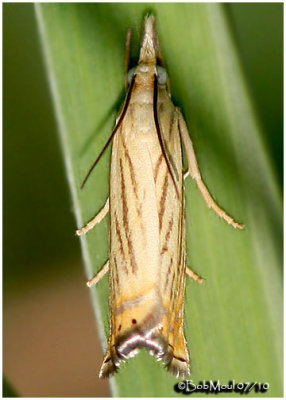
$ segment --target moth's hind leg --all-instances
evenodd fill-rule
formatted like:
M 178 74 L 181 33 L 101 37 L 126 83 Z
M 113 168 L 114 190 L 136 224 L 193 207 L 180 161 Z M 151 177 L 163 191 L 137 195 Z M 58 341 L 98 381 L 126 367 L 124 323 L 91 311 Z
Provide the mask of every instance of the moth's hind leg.
M 92 279 L 87 282 L 87 286 L 90 287 L 91 287 L 98 283 L 109 270 L 109 260 L 108 260 L 101 269 Z
M 203 278 L 198 275 L 188 267 L 186 267 L 186 274 L 195 281 L 199 283 L 202 283 L 203 282 Z
M 191 139 L 190 139 L 187 127 L 183 117 L 179 109 L 177 110 L 179 117 L 179 129 L 180 133 L 186 152 L 188 163 L 188 169 L 191 176 L 195 181 L 208 207 L 213 209 L 218 215 L 235 228 L 243 229 L 244 225 L 237 222 L 222 209 L 218 205 L 211 196 L 208 190 L 203 181 L 201 176 L 196 158 Z M 188 174 L 184 174 L 184 178 L 186 178 Z
M 106 216 L 109 211 L 109 198 L 108 198 L 104 206 L 99 212 L 92 220 L 87 223 L 87 225 L 80 229 L 76 230 L 76 235 L 81 236 L 79 235 L 85 234 L 89 231 L 94 228 L 94 226 L 101 222 L 104 217 Z

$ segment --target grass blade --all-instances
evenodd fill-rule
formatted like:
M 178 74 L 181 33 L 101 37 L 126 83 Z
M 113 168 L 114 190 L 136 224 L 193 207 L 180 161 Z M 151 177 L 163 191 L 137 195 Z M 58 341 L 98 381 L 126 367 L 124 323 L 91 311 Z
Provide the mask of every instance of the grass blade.
M 217 4 L 169 4 L 151 3 L 158 21 L 158 32 L 169 73 L 174 102 L 181 107 L 188 123 L 204 180 L 217 201 L 235 218 L 247 226 L 243 232 L 235 231 L 206 208 L 193 182 L 186 181 L 186 205 L 188 261 L 196 272 L 206 278 L 204 286 L 187 281 L 185 314 L 187 335 L 192 361 L 192 378 L 195 383 L 203 379 L 219 380 L 224 384 L 233 379 L 237 382 L 269 382 L 270 388 L 265 396 L 282 396 L 282 259 L 281 244 L 282 224 L 280 195 L 267 150 L 262 142 L 262 132 L 254 113 L 222 7 Z M 137 47 L 144 14 L 148 11 L 145 4 L 36 4 L 37 14 L 58 121 L 63 150 L 78 228 L 90 220 L 104 204 L 108 194 L 109 154 L 104 155 L 83 191 L 78 190 L 83 178 L 102 147 L 113 127 L 116 107 L 122 99 L 123 85 L 124 42 L 127 28 L 134 28 L 133 42 Z M 125 366 L 112 380 L 113 394 L 121 396 L 177 396 L 173 389 L 176 380 L 167 374 L 153 359 L 143 352 Z M 106 220 L 81 240 L 87 275 L 89 279 L 103 265 L 108 256 L 108 221 Z M 105 279 L 91 292 L 103 346 L 108 333 L 108 281 Z M 251 392 L 253 396 L 262 394 Z

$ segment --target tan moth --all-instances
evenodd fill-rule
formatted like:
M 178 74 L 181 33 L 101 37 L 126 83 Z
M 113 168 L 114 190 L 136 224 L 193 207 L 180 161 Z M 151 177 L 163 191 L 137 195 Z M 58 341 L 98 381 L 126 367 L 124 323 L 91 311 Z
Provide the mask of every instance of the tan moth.
M 166 71 L 162 66 L 162 59 L 155 27 L 155 20 L 152 15 L 145 18 L 143 35 L 138 65 L 127 73 L 128 90 L 125 102 L 117 119 L 115 127 L 109 139 L 84 180 L 82 187 L 88 176 L 108 145 L 113 138 L 110 174 L 110 196 L 102 210 L 83 228 L 77 231 L 78 235 L 86 233 L 102 220 L 110 212 L 110 244 L 109 259 L 95 277 L 88 282 L 89 287 L 94 285 L 109 271 L 110 333 L 106 352 L 99 376 L 102 378 L 111 376 L 125 360 L 135 356 L 143 347 L 177 377 L 183 377 L 190 374 L 188 351 L 184 334 L 184 298 L 186 274 L 199 283 L 203 280 L 186 266 L 183 170 L 181 140 L 185 148 L 188 164 L 188 172 L 195 181 L 208 207 L 212 208 L 216 213 L 235 228 L 243 227 L 221 209 L 213 200 L 202 180 L 186 124 L 179 109 L 173 105 L 168 88 Z M 127 54 L 129 54 L 130 32 L 127 37 Z

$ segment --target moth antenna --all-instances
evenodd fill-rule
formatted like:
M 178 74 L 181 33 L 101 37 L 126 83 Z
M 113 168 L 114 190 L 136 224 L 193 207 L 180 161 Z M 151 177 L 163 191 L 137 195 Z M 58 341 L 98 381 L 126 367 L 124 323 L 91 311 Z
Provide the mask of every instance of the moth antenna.
M 167 168 L 173 182 L 178 199 L 179 199 L 179 195 L 177 187 L 171 168 L 169 161 L 166 154 L 163 141 L 159 123 L 157 110 L 158 90 L 158 85 L 157 76 L 158 75 L 154 74 L 154 90 L 153 103 L 153 107 L 154 119 L 158 138 L 163 156 L 167 165 Z
M 136 75 L 134 73 L 128 92 L 124 107 L 119 119 L 110 136 L 107 141 L 100 153 L 90 168 L 87 174 L 84 179 L 82 184 L 80 188 L 82 189 L 84 186 L 88 178 L 96 165 L 100 159 L 111 142 L 115 134 L 119 128 L 121 124 L 122 123 L 128 108 L 130 101 L 131 96 L 135 81 L 135 77 Z

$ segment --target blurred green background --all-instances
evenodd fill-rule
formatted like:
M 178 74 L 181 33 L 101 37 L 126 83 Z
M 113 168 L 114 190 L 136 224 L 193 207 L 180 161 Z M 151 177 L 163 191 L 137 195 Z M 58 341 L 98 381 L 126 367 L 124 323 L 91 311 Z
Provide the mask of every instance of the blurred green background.
M 87 292 L 84 285 L 84 277 L 78 240 L 73 235 L 75 225 L 57 133 L 52 104 L 42 57 L 34 11 L 33 4 L 3 4 L 3 11 L 3 164 L 3 182 L 4 192 L 3 215 L 4 272 L 3 277 L 4 301 L 4 364 L 3 369 L 8 381 L 20 396 L 76 396 L 109 395 L 108 383 L 97 380 L 98 366 L 94 357 L 96 351 L 94 319 Z M 282 191 L 283 137 L 283 4 L 239 4 L 231 3 L 224 6 L 256 112 L 263 128 L 265 144 L 269 149 L 274 169 Z M 67 330 L 73 333 L 69 339 L 63 334 Z M 98 363 L 103 355 L 98 353 Z

